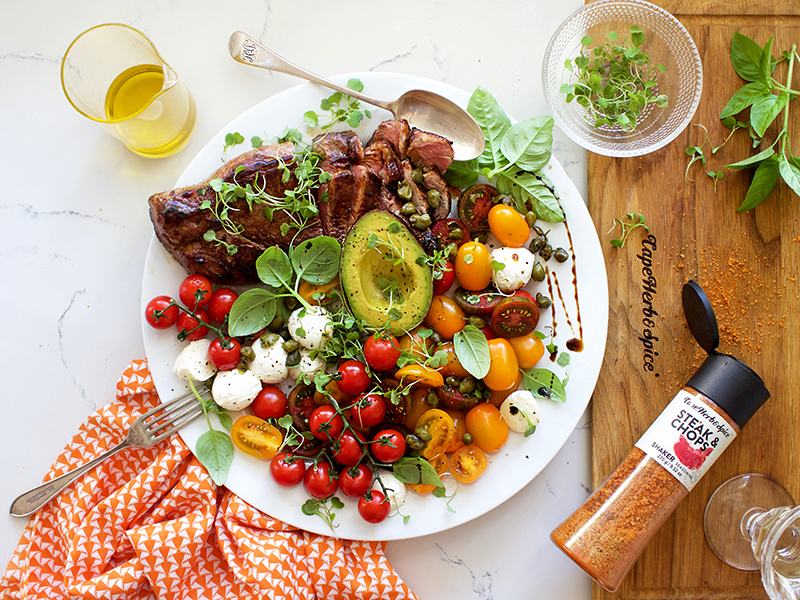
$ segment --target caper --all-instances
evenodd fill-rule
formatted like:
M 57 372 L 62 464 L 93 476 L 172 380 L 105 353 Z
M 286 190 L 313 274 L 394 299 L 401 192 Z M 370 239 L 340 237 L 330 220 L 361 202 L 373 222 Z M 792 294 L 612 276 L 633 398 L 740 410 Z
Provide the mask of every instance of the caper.
M 293 339 L 284 341 L 282 345 L 283 349 L 289 354 L 298 350 L 299 350 L 300 346 L 299 342 Z
M 461 240 L 464 238 L 464 234 L 463 230 L 459 227 L 455 227 L 450 230 L 447 235 L 447 240 Z
M 457 220 L 447 220 L 449 221 L 445 221 L 445 225 L 448 230 L 462 229 L 461 228 L 461 226 Z
M 426 213 L 423 214 L 413 215 L 410 218 L 411 223 L 416 229 L 421 230 L 427 229 L 431 224 L 431 217 Z
M 458 251 L 458 245 L 454 243 L 451 243 L 446 246 L 445 251 L 448 258 L 452 261 L 454 261 L 457 255 Z
M 471 445 L 473 442 L 473 437 L 472 435 L 468 433 L 464 433 L 462 437 L 462 442 L 466 445 Z
M 241 362 L 237 365 L 236 369 L 241 372 L 243 372 L 247 370 L 247 365 L 243 362 Z
M 261 336 L 260 339 L 263 349 L 271 346 L 278 342 L 281 337 L 278 333 L 268 333 Z
M 268 326 L 269 331 L 276 332 L 280 331 L 285 325 L 285 320 L 280 316 L 275 316 Z
M 540 292 L 536 296 L 536 302 L 538 307 L 544 309 L 551 307 L 551 300 Z
M 530 251 L 534 253 L 539 252 L 547 243 L 547 237 L 543 235 L 539 235 L 533 239 L 529 246 Z
M 429 337 L 430 342 L 437 346 L 441 344 L 443 342 L 442 338 L 440 334 L 436 332 L 433 332 Z
M 242 346 L 240 353 L 243 360 L 248 362 L 254 360 L 255 356 L 254 350 L 249 346 Z
M 453 387 L 458 387 L 461 381 L 459 378 L 452 376 L 448 376 L 445 380 L 445 382 L 448 386 Z
M 438 396 L 433 390 L 429 390 L 425 397 L 425 403 L 429 406 L 434 407 L 438 406 L 439 400 Z
M 290 310 L 294 310 L 299 304 L 299 302 L 295 297 L 291 296 L 284 298 L 284 303 L 286 307 Z
M 542 229 L 538 226 L 533 226 L 533 228 L 537 235 L 540 236 L 546 237 L 547 233 Z
M 412 181 L 418 185 L 422 185 L 424 179 L 423 175 L 424 175 L 422 168 L 416 168 L 412 170 Z
M 289 353 L 286 360 L 286 365 L 291 367 L 298 365 L 301 361 L 301 355 L 299 350 Z
M 288 328 L 285 328 L 278 332 L 281 338 L 285 341 L 292 339 L 293 339 L 291 334 Z
M 427 191 L 426 195 L 426 199 L 428 206 L 434 209 L 440 205 L 442 201 L 442 194 L 437 190 L 433 189 Z
M 525 217 L 527 224 L 528 222 L 529 227 L 534 227 L 534 225 L 537 219 L 537 214 L 533 211 L 528 211 L 525 213 Z
M 546 272 L 544 267 L 541 262 L 536 262 L 532 269 L 532 279 L 538 282 L 544 281 L 546 276 Z
M 543 260 L 548 261 L 552 257 L 553 251 L 551 244 L 547 244 L 539 250 L 539 255 Z
M 493 398 L 493 394 L 492 390 L 488 389 L 487 389 L 482 392 L 481 396 L 484 400 L 489 401 Z
M 417 436 L 412 434 L 407 434 L 405 437 L 406 444 L 409 449 L 416 451 L 420 451 L 424 450 L 427 446 L 427 444 Z
M 427 428 L 421 427 L 417 427 L 414 431 L 414 435 L 418 438 L 424 442 L 428 442 L 432 439 L 432 435 L 430 433 Z
M 553 256 L 557 261 L 562 263 L 569 259 L 569 253 L 563 247 L 559 247 L 554 251 Z
M 458 389 L 460 393 L 465 395 L 470 393 L 474 391 L 476 387 L 476 383 L 474 377 L 468 376 L 462 379 Z
M 397 186 L 397 194 L 401 199 L 406 200 L 410 200 L 412 197 L 412 190 L 411 186 L 408 182 L 404 180 L 399 182 Z
M 487 325 L 484 319 L 480 317 L 475 315 L 471 315 L 468 319 L 468 323 L 480 329 L 484 328 Z
M 481 243 L 485 243 L 487 240 L 489 231 L 476 231 L 473 236 L 474 241 L 480 242 Z
M 409 216 L 413 215 L 417 213 L 416 207 L 413 202 L 407 202 L 403 204 L 400 211 L 403 216 Z

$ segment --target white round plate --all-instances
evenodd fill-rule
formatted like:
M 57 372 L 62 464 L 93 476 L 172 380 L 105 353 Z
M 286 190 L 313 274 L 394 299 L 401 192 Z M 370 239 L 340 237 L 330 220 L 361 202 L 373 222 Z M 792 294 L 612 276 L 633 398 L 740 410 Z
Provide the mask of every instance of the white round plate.
M 360 519 L 355 502 L 339 494 L 346 508 L 336 511 L 336 536 L 344 539 L 391 540 L 411 538 L 443 531 L 467 522 L 502 504 L 539 474 L 566 441 L 587 406 L 599 373 L 606 341 L 608 314 L 608 293 L 606 273 L 599 241 L 582 197 L 557 161 L 553 158 L 543 171 L 555 186 L 565 210 L 574 248 L 577 294 L 573 283 L 572 260 L 559 264 L 552 258 L 547 265 L 557 276 L 560 289 L 552 288 L 553 309 L 543 310 L 538 330 L 547 331 L 556 310 L 556 343 L 563 351 L 567 340 L 583 335 L 584 350 L 571 354 L 566 403 L 540 401 L 542 417 L 536 432 L 527 438 L 512 432 L 508 443 L 499 452 L 489 455 L 489 464 L 484 474 L 472 484 L 462 484 L 451 501 L 410 492 L 400 512 L 411 517 L 405 524 L 402 516 L 396 516 L 374 526 Z M 286 126 L 300 127 L 304 111 L 313 110 L 321 114 L 320 101 L 332 92 L 313 84 L 303 84 L 273 96 L 245 112 L 207 143 L 176 182 L 175 187 L 198 183 L 210 175 L 223 161 L 250 148 L 248 141 L 222 156 L 225 134 L 239 131 L 247 140 L 256 135 L 268 140 L 282 133 Z M 279 520 L 315 533 L 330 535 L 332 531 L 320 517 L 305 515 L 300 508 L 308 498 L 302 485 L 288 491 L 274 484 L 268 471 L 269 464 L 237 451 L 225 485 L 247 502 Z M 177 342 L 174 330 L 154 330 L 142 318 L 144 345 L 155 385 L 161 397 L 168 399 L 186 392 L 188 385 L 173 374 L 173 364 L 184 343 Z M 396 98 L 409 89 L 421 88 L 437 92 L 466 107 L 470 94 L 446 84 L 414 76 L 384 73 L 357 73 L 333 78 L 344 85 L 352 76 L 361 79 L 368 94 L 382 98 Z M 186 272 L 164 249 L 154 236 L 149 248 L 144 271 L 142 294 L 143 306 L 154 296 L 165 294 L 175 297 Z M 191 449 L 208 426 L 201 417 L 179 432 Z M 363 123 L 357 131 L 365 143 L 379 122 L 392 116 L 380 109 L 372 109 L 372 119 Z M 552 246 L 570 248 L 564 224 L 541 224 L 549 233 Z M 544 357 L 538 366 L 548 367 L 562 377 L 566 370 Z M 550 295 L 546 283 L 531 283 L 527 289 Z M 454 479 L 444 478 L 448 491 L 455 489 Z

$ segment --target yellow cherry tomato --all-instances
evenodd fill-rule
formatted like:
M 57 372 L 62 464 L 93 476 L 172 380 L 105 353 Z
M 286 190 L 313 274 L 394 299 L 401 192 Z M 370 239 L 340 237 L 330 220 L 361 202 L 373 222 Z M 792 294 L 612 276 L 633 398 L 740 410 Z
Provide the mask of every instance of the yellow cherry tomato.
M 496 406 L 499 407 L 501 406 L 503 402 L 508 396 L 519 388 L 522 382 L 523 377 L 521 372 L 519 372 L 517 380 L 515 384 L 506 390 L 492 390 L 492 396 L 489 401 Z
M 405 384 L 413 384 L 429 388 L 436 387 L 440 387 L 444 385 L 444 380 L 441 374 L 436 370 L 421 364 L 410 364 L 403 367 L 396 372 L 396 377 Z
M 453 453 L 449 461 L 448 470 L 451 475 L 461 483 L 469 483 L 475 480 L 485 471 L 487 464 L 487 458 L 483 450 L 474 444 L 463 447 Z
M 460 285 L 470 291 L 479 291 L 485 289 L 492 281 L 492 270 L 490 252 L 487 246 L 477 241 L 470 241 L 460 246 L 456 258 L 455 267 L 456 277 Z
M 499 391 L 507 390 L 513 386 L 517 382 L 519 375 L 519 368 L 518 361 L 513 348 L 509 341 L 503 338 L 495 338 L 488 341 L 490 356 L 490 365 L 489 370 L 483 380 L 487 387 L 492 390 Z
M 490 230 L 498 239 L 502 244 L 508 247 L 518 248 L 523 246 L 527 241 L 530 234 L 530 228 L 525 218 L 515 209 L 509 206 L 502 204 L 497 204 L 491 208 L 488 215 L 488 219 Z
M 447 455 L 442 454 L 428 461 L 440 477 L 446 472 L 448 465 L 448 460 Z M 427 494 L 432 492 L 437 486 L 429 484 L 408 484 L 408 488 L 420 494 Z
M 410 395 L 410 400 L 405 414 L 403 418 L 403 424 L 411 431 L 413 431 L 420 417 L 432 407 L 426 401 L 427 394 L 431 389 L 417 386 L 412 388 Z
M 456 430 L 454 421 L 450 415 L 441 409 L 431 409 L 422 414 L 414 429 L 415 432 L 420 429 L 425 429 L 432 439 L 426 440 L 427 444 L 424 450 L 420 451 L 421 456 L 429 460 L 445 453 L 447 448 L 451 442 Z
M 509 338 L 508 340 L 512 346 L 518 361 L 519 368 L 523 369 L 527 369 L 531 368 L 537 364 L 544 354 L 545 349 L 543 341 L 533 331 L 529 334 L 524 336 Z
M 489 403 L 480 403 L 466 414 L 466 430 L 473 437 L 473 442 L 485 452 L 496 452 L 507 442 L 509 435 L 509 429 L 497 407 Z
M 464 311 L 452 298 L 443 295 L 433 296 L 430 308 L 425 318 L 425 324 L 435 331 L 442 337 L 446 339 L 452 339 L 456 333 L 462 330 L 467 323 L 466 317 Z
M 465 413 L 463 412 L 450 409 L 445 410 L 452 417 L 455 427 L 455 433 L 450 444 L 446 449 L 446 453 L 450 453 L 454 452 L 465 445 L 463 439 L 464 434 L 467 433 L 465 421 Z
M 324 304 L 332 300 L 330 296 L 332 291 L 340 289 L 340 279 L 338 273 L 329 283 L 315 285 L 303 280 L 300 284 L 298 291 L 299 295 L 310 304 L 315 304 L 319 305 Z M 315 294 L 319 295 L 315 298 Z
M 231 437 L 235 446 L 249 455 L 263 459 L 270 459 L 275 456 L 283 440 L 281 432 L 271 424 L 257 417 L 250 415 L 245 415 L 238 418 L 234 423 L 231 430 Z

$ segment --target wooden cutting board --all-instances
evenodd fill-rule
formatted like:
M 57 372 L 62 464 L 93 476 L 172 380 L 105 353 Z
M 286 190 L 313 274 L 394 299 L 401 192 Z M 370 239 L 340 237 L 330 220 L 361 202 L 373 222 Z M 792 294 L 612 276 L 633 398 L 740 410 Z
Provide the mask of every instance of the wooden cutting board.
M 713 157 L 710 151 L 730 132 L 719 123 L 719 114 L 732 94 L 744 83 L 730 66 L 729 47 L 734 32 L 739 31 L 762 45 L 774 34 L 773 55 L 800 42 L 800 2 L 752 0 L 654 0 L 681 20 L 697 44 L 703 62 L 704 84 L 702 99 L 692 122 L 706 126 L 712 142 L 704 144 L 708 165 L 694 164 L 689 173 L 695 183 L 684 181 L 688 146 L 701 145 L 706 134 L 698 127 L 689 127 L 670 145 L 645 157 L 618 159 L 588 154 L 588 205 L 601 241 L 609 280 L 610 307 L 608 339 L 603 368 L 593 397 L 593 481 L 595 488 L 607 477 L 705 357 L 687 329 L 680 302 L 681 286 L 691 278 L 703 285 L 715 309 L 722 339 L 720 350 L 744 361 L 763 377 L 772 396 L 679 507 L 644 552 L 616 595 L 594 586 L 594 600 L 627 599 L 766 598 L 758 573 L 737 571 L 720 562 L 706 545 L 702 527 L 705 504 L 717 486 L 732 476 L 753 471 L 778 479 L 800 502 L 800 234 L 800 199 L 782 181 L 767 202 L 749 213 L 737 213 L 754 172 L 726 170 L 716 189 L 707 173 L 753 154 L 747 130 L 739 132 Z M 637 230 L 621 250 L 609 244 L 620 230 L 609 233 L 615 219 L 631 212 L 642 212 L 657 242 L 652 265 L 657 284 L 652 306 L 657 312 L 654 372 L 644 371 L 642 273 L 642 230 Z M 795 135 L 795 154 L 800 154 L 800 103 L 792 103 L 790 126 Z M 800 69 L 795 68 L 794 89 L 800 87 Z M 774 125 L 764 139 L 775 139 Z

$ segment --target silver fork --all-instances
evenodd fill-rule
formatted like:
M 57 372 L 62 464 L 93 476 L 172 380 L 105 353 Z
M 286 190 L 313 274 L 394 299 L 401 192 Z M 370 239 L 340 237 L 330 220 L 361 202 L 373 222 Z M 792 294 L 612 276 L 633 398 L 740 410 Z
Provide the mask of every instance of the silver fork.
M 132 423 L 124 440 L 119 444 L 82 466 L 33 488 L 17 497 L 12 503 L 9 513 L 15 517 L 25 517 L 33 514 L 61 491 L 74 480 L 96 465 L 125 448 L 133 446 L 138 447 L 148 447 L 158 443 L 176 432 L 203 412 L 201 405 L 193 393 L 189 393 L 157 406 L 139 417 Z M 210 399 L 210 389 L 197 390 L 204 400 Z

